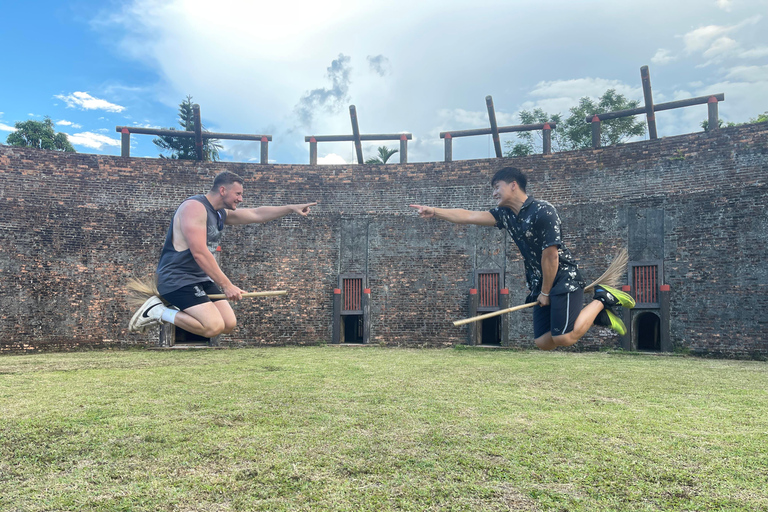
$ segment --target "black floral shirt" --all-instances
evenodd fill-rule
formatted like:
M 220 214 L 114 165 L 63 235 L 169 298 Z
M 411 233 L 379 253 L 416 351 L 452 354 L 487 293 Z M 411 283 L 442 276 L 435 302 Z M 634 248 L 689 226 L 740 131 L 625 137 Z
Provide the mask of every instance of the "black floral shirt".
M 559 267 L 550 294 L 564 294 L 583 288 L 586 284 L 573 257 L 562 241 L 561 222 L 556 210 L 550 203 L 528 196 L 517 215 L 508 207 L 499 207 L 489 210 L 496 220 L 496 227 L 507 230 L 517 245 L 523 258 L 526 274 L 526 280 L 531 293 L 529 297 L 534 298 L 540 293 L 543 279 L 541 260 L 543 250 L 554 245 L 558 245 Z

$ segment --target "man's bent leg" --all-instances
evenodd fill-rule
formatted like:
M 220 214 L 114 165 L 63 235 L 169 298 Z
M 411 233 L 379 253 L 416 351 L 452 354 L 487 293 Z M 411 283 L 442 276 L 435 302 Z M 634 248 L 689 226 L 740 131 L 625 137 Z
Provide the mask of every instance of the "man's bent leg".
M 235 314 L 229 302 L 225 300 L 218 300 L 213 302 L 219 311 L 224 322 L 224 328 L 221 334 L 230 334 L 234 329 L 237 323 Z
M 603 304 L 599 301 L 594 300 L 581 310 L 574 324 L 573 330 L 564 334 L 552 337 L 554 342 L 558 346 L 570 346 L 576 343 L 589 329 L 593 324 L 595 319 L 603 308 Z
M 184 286 L 164 295 L 164 299 L 181 310 L 170 318 L 163 317 L 163 321 L 168 321 L 189 332 L 205 337 L 212 338 L 224 332 L 231 332 L 235 325 L 234 313 L 226 300 L 210 301 L 208 294 L 222 292 L 213 282 L 207 281 L 196 284 Z
M 175 325 L 189 332 L 209 338 L 215 337 L 225 331 L 226 324 L 218 307 L 212 302 L 206 302 L 192 306 L 177 313 L 173 321 Z
M 550 331 L 545 334 L 535 339 L 535 343 L 538 348 L 542 350 L 547 350 L 545 351 L 554 350 L 558 346 L 555 342 Z
M 551 320 L 551 307 L 538 305 L 534 307 L 533 315 L 534 331 L 534 340 L 537 347 L 542 350 L 554 350 L 557 346 L 553 340 L 550 328 Z

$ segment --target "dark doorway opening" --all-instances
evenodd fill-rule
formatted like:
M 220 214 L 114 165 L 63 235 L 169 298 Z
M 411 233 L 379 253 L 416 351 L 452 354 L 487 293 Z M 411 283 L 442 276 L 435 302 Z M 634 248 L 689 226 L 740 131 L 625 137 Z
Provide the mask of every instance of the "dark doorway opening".
M 175 325 L 175 337 L 174 344 L 176 345 L 180 344 L 189 345 L 208 345 L 210 342 L 210 338 L 195 334 L 187 331 Z
M 490 345 L 501 346 L 501 332 L 500 317 L 498 316 L 482 320 L 482 323 L 480 337 L 480 344 L 485 345 Z
M 660 351 L 660 319 L 656 314 L 648 312 L 638 315 L 636 322 L 637 344 L 638 350 L 647 351 Z
M 363 315 L 342 315 L 343 323 L 343 343 L 352 343 L 359 344 L 363 343 Z

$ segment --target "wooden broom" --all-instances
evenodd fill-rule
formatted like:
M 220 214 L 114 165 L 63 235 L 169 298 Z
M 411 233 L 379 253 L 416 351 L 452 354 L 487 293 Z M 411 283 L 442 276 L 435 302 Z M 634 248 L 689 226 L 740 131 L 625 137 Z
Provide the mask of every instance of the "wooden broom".
M 158 296 L 166 306 L 168 303 L 160 295 L 157 288 L 157 280 L 155 275 L 151 275 L 141 280 L 134 278 L 129 279 L 126 285 L 127 290 L 126 301 L 130 307 L 135 308 L 141 307 L 147 299 L 153 296 Z M 287 290 L 271 290 L 273 291 L 247 292 L 242 294 L 243 298 L 284 295 L 287 294 Z M 224 299 L 227 297 L 223 294 L 208 294 L 209 298 L 214 299 Z
M 597 279 L 584 288 L 585 292 L 593 291 L 596 286 L 603 285 L 614 287 L 618 287 L 622 279 L 625 274 L 628 261 L 628 253 L 626 249 L 621 249 L 614 258 L 607 270 Z M 538 304 L 536 302 L 530 303 L 492 312 L 485 314 L 452 322 L 455 326 L 459 326 L 515 311 L 532 307 Z

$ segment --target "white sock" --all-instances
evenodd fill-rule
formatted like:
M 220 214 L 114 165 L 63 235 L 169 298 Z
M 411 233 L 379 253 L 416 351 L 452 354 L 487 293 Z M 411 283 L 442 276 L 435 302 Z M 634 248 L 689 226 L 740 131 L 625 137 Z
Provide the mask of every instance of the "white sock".
M 162 311 L 161 319 L 163 322 L 167 322 L 173 324 L 174 324 L 174 320 L 176 315 L 179 311 L 175 309 L 171 308 L 165 308 L 163 312 Z

